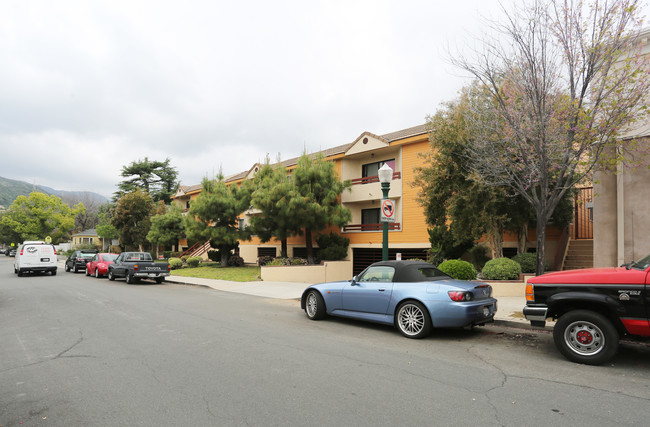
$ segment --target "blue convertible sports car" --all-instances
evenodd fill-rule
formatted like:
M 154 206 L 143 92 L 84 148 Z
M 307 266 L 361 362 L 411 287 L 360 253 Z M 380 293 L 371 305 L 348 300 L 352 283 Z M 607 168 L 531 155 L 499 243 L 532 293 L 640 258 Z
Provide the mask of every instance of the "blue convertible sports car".
M 310 286 L 302 293 L 301 306 L 311 320 L 321 320 L 327 315 L 344 317 L 396 326 L 403 335 L 409 338 L 421 338 L 427 336 L 435 326 L 442 328 L 481 325 L 492 321 L 497 308 L 497 300 L 491 297 L 492 289 L 490 285 L 480 282 L 457 280 L 450 277 L 428 263 L 420 261 L 381 261 L 373 264 L 349 281 L 323 283 Z

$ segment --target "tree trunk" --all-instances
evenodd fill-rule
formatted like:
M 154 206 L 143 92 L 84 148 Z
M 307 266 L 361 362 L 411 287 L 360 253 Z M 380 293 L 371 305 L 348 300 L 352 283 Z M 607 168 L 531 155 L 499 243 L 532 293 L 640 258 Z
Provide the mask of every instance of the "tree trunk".
M 521 254 L 526 253 L 527 249 L 528 229 L 528 222 L 527 222 L 523 224 L 522 225 L 518 233 L 518 254 Z
M 286 258 L 288 257 L 288 248 L 287 239 L 285 238 L 283 239 L 281 239 L 281 257 Z
M 490 245 L 492 250 L 492 259 L 499 258 L 503 258 L 503 230 L 500 231 L 496 231 L 489 233 L 488 237 L 490 241 Z
M 220 247 L 219 250 L 221 259 L 220 263 L 222 268 L 223 267 L 228 267 L 228 260 L 230 253 L 230 252 L 229 248 L 224 247 Z
M 545 265 L 545 244 L 546 226 L 545 215 L 538 213 L 537 217 L 536 228 L 536 265 L 536 275 L 540 275 L 544 273 Z
M 307 260 L 309 265 L 313 265 L 314 263 L 313 250 L 312 237 L 312 233 L 310 228 L 306 228 L 305 231 L 305 238 L 307 253 Z

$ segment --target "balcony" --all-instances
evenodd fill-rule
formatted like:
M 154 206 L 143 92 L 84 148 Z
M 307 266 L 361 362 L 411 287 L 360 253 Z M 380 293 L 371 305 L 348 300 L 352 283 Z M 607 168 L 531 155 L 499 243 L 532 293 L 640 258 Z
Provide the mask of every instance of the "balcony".
M 341 196 L 341 202 L 344 203 L 367 202 L 373 200 L 378 200 L 382 198 L 381 185 L 377 176 L 370 176 L 368 177 L 356 178 L 350 180 L 352 185 L 349 191 L 344 191 Z M 394 172 L 389 195 L 390 198 L 401 198 L 402 192 L 402 185 L 401 172 Z
M 376 176 L 373 176 L 358 178 L 350 180 L 352 185 L 365 184 L 376 182 L 379 182 L 379 178 L 378 175 L 374 175 Z M 393 181 L 399 179 L 401 180 L 401 172 L 394 172 L 393 175 Z
M 343 232 L 366 232 L 364 231 L 374 232 L 383 231 L 383 223 L 370 223 L 368 224 L 349 224 L 343 227 Z M 388 230 L 400 230 L 400 223 L 388 223 Z

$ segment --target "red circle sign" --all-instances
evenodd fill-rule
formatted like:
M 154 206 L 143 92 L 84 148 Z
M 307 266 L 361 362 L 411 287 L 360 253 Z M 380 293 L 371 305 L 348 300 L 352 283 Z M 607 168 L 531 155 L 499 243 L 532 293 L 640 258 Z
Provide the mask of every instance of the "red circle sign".
M 389 199 L 386 199 L 382 201 L 382 211 L 384 215 L 388 218 L 391 218 L 394 214 L 394 210 L 395 212 L 393 201 Z

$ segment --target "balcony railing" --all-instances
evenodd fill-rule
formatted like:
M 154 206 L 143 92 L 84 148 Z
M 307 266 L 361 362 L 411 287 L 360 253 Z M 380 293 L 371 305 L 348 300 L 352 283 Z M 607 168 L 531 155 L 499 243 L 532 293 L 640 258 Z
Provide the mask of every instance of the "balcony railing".
M 379 182 L 379 178 L 376 174 L 376 176 L 372 176 L 359 178 L 352 179 L 350 180 L 352 185 L 363 184 L 371 183 L 375 182 Z M 401 179 L 401 172 L 394 172 L 393 175 L 393 180 L 397 179 Z
M 383 223 L 370 223 L 368 224 L 350 224 L 343 227 L 343 232 L 364 231 L 383 231 Z M 388 223 L 388 230 L 400 230 L 400 223 Z

